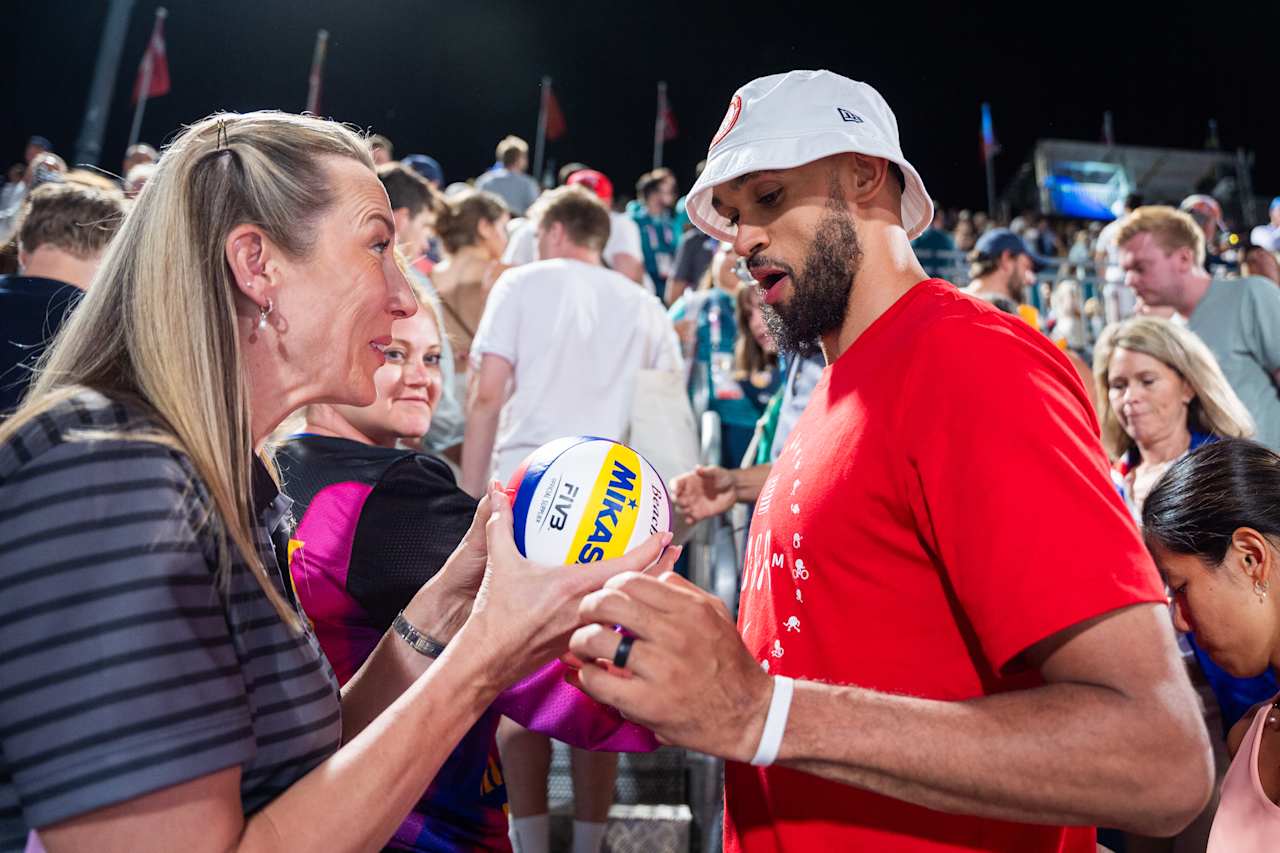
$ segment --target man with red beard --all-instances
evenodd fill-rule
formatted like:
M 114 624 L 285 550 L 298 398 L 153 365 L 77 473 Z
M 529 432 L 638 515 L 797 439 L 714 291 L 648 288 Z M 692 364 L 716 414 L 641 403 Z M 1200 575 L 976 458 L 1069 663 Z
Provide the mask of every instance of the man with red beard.
M 736 93 L 688 203 L 689 216 L 702 231 L 733 243 L 762 289 L 770 327 L 781 346 L 800 352 L 819 345 L 829 365 L 757 500 L 746 556 L 738 626 L 718 600 L 675 576 L 626 576 L 587 599 L 571 648 L 585 663 L 578 677 L 585 691 L 653 729 L 662 740 L 726 758 L 726 850 L 1095 851 L 1093 825 L 1105 824 L 1148 834 L 1173 834 L 1200 812 L 1213 784 L 1208 740 L 1172 634 L 1159 576 L 1110 480 L 1094 414 L 1075 370 L 1043 334 L 942 281 L 927 279 L 908 244 L 931 220 L 931 205 L 918 174 L 901 153 L 895 116 L 875 89 L 828 72 L 798 71 L 754 80 Z

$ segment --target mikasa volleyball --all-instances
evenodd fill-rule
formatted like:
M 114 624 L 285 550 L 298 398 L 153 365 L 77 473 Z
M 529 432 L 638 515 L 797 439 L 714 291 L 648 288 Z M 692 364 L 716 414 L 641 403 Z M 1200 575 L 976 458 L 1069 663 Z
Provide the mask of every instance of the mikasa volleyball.
M 514 536 L 517 547 L 529 559 L 548 564 L 588 563 L 618 557 L 653 534 L 671 530 L 671 509 L 667 489 L 655 469 L 632 448 L 603 438 L 581 436 L 554 440 L 533 452 L 513 475 L 506 489 L 513 505 Z

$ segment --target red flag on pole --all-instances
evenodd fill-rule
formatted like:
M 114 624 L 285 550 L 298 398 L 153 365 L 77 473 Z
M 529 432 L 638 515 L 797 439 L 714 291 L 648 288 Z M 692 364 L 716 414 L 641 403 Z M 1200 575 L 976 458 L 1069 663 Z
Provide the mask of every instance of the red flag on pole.
M 162 7 L 157 10 L 152 34 L 141 61 L 133 92 L 132 103 L 136 105 L 145 92 L 146 99 L 167 94 L 170 90 L 170 78 L 163 32 L 163 23 L 168 11 Z
M 668 141 L 677 138 L 679 131 L 677 122 L 669 103 L 665 82 L 659 86 L 659 110 L 658 121 L 660 122 L 662 139 Z
M 554 141 L 567 134 L 567 125 L 553 89 L 548 84 L 547 89 L 545 134 L 547 139 Z

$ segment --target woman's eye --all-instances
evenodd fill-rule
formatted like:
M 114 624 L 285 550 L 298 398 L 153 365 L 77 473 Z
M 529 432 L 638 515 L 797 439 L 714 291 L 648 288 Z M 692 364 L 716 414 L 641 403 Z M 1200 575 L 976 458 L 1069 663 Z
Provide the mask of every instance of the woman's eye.
M 375 243 L 373 247 L 376 252 L 383 255 L 390 246 L 390 240 L 384 240 L 377 243 Z
M 431 353 L 433 354 L 428 354 L 423 357 L 423 364 L 430 366 L 438 366 L 441 361 L 441 355 L 438 353 Z
M 402 350 L 391 348 L 387 348 L 384 352 L 385 357 L 389 360 L 402 360 L 404 357 L 404 353 Z

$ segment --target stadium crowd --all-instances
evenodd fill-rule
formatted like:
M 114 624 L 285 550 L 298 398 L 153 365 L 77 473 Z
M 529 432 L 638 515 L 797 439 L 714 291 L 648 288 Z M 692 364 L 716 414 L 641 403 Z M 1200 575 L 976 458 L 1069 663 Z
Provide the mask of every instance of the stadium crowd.
M 507 135 L 485 174 L 451 182 L 428 154 L 399 155 L 388 138 L 286 113 L 221 114 L 192 124 L 163 149 L 128 149 L 118 179 L 67 163 L 34 135 L 0 192 L 0 850 L 144 849 L 146 836 L 204 834 L 218 849 L 548 850 L 551 737 L 572 745 L 574 853 L 604 845 L 619 755 L 674 743 L 727 758 L 726 849 L 1280 850 L 1280 596 L 1269 597 L 1271 569 L 1280 567 L 1280 197 L 1265 222 L 1232 224 L 1206 194 L 1163 200 L 1130 196 L 1110 223 L 1059 219 L 1024 211 L 1006 221 L 932 202 L 899 148 L 869 149 L 855 135 L 816 157 L 775 156 L 746 118 L 727 121 L 691 186 L 665 167 L 642 173 L 633 184 L 571 162 L 546 187 L 531 175 L 526 141 Z M 1086 681 L 1096 693 L 1085 705 L 1135 752 L 1082 736 L 1080 756 L 1060 743 L 1079 734 L 1072 703 L 1048 693 L 1036 713 L 1058 722 L 1061 765 L 1018 743 L 1031 769 L 993 747 L 993 772 L 1019 776 L 1103 767 L 1041 796 L 1003 789 L 977 772 L 846 759 L 824 741 L 820 758 L 796 753 L 804 728 L 760 759 L 785 677 L 793 716 L 836 699 L 802 690 L 801 676 L 932 705 L 883 709 L 919 740 L 933 705 L 963 705 Z M 516 552 L 503 488 L 542 444 L 568 435 L 596 435 L 640 449 L 669 481 L 675 539 L 656 535 L 644 547 L 576 574 L 533 565 Z M 966 661 L 941 689 L 872 670 L 784 671 L 783 645 L 821 635 L 815 608 L 790 616 L 755 580 L 776 558 L 754 531 L 735 531 L 742 599 L 719 604 L 686 581 L 682 542 L 743 506 L 760 521 L 792 500 L 823 504 L 786 556 L 798 603 L 824 594 L 920 601 L 921 613 L 942 621 L 952 608 L 960 625 L 952 637 L 912 615 L 891 630 L 919 633 L 889 666 L 924 673 L 923 660 Z M 709 676 L 751 690 L 769 683 L 745 751 L 608 680 L 628 665 L 614 624 L 637 632 L 635 684 L 655 677 L 640 654 L 682 656 L 653 625 L 679 611 L 736 635 L 735 613 L 750 674 Z M 1111 674 L 1137 692 L 1146 720 L 1129 729 L 1088 647 L 1090 630 L 1155 601 L 1156 620 L 1119 635 L 1136 662 Z M 815 546 L 892 552 L 905 578 L 807 587 L 802 534 Z M 859 211 L 812 223 L 804 244 L 781 253 L 808 194 Z M 858 84 L 804 77 L 785 85 L 834 85 L 874 122 L 889 108 Z M 868 495 L 801 487 L 801 454 L 814 454 L 838 487 Z M 757 166 L 726 173 L 716 146 L 737 132 Z M 892 419 L 854 419 L 846 401 L 895 399 Z M 845 305 L 890 294 L 848 338 Z M 992 561 L 1004 567 L 990 581 L 955 567 Z M 948 577 L 929 594 L 921 566 Z M 1178 668 L 1159 668 L 1166 633 Z M 701 634 L 706 650 L 727 648 L 721 634 Z M 1000 605 L 995 585 L 1026 587 Z

